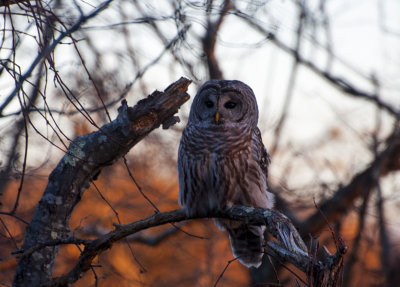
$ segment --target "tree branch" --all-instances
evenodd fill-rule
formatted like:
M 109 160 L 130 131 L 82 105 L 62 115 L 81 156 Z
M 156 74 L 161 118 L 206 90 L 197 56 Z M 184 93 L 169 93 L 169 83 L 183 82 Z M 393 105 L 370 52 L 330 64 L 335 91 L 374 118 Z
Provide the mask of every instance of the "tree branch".
M 25 241 L 22 249 L 27 250 L 42 243 L 64 238 L 68 236 L 68 222 L 74 208 L 80 200 L 83 193 L 89 186 L 91 182 L 105 166 L 110 165 L 124 155 L 137 143 L 153 130 L 161 125 L 166 128 L 180 120 L 174 116 L 182 104 L 189 100 L 189 95 L 185 92 L 192 81 L 182 78 L 176 82 L 172 84 L 162 92 L 156 91 L 146 98 L 140 101 L 133 107 L 128 107 L 126 101 L 122 101 L 122 105 L 118 110 L 118 115 L 115 120 L 105 125 L 99 130 L 90 134 L 77 137 L 70 145 L 68 151 L 50 175 L 48 184 L 36 210 L 31 223 L 27 226 Z M 58 250 L 58 246 L 48 246 L 21 258 L 17 268 L 13 286 L 41 286 L 50 279 L 55 258 Z
M 251 207 L 238 206 L 234 206 L 228 210 L 211 212 L 207 217 L 214 217 L 235 220 L 239 220 L 252 225 L 266 225 L 268 232 L 272 234 L 278 241 L 268 242 L 267 245 L 272 252 L 281 259 L 289 262 L 293 264 L 305 273 L 313 272 L 315 279 L 318 278 L 313 286 L 337 286 L 320 284 L 326 279 L 336 277 L 338 268 L 335 266 L 340 263 L 346 251 L 345 247 L 339 249 L 336 254 L 327 258 L 324 262 L 320 261 L 308 254 L 307 249 L 296 229 L 291 223 L 286 216 L 277 211 Z M 169 211 L 170 212 L 157 213 L 152 216 L 124 225 L 115 225 L 115 230 L 108 233 L 87 244 L 77 263 L 68 273 L 49 282 L 46 286 L 68 286 L 80 278 L 81 274 L 89 270 L 92 262 L 94 258 L 106 250 L 112 247 L 112 244 L 130 235 L 138 232 L 142 230 L 168 223 L 178 222 L 190 219 L 204 218 L 206 216 L 198 216 L 190 217 L 186 216 L 184 209 Z

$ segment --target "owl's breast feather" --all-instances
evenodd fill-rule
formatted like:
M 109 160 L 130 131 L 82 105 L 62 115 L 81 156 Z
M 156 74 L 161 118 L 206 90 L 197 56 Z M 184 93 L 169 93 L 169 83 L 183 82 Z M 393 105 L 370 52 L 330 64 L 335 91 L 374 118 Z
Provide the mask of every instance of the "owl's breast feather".
M 190 151 L 193 155 L 205 153 L 228 156 L 233 156 L 242 152 L 243 151 L 248 149 L 251 141 L 251 129 L 244 127 L 240 129 L 228 129 L 224 127 L 212 126 L 208 128 L 202 126 L 188 125 L 185 129 L 183 136 L 185 139 L 181 141 L 181 145 L 184 144 L 186 150 Z

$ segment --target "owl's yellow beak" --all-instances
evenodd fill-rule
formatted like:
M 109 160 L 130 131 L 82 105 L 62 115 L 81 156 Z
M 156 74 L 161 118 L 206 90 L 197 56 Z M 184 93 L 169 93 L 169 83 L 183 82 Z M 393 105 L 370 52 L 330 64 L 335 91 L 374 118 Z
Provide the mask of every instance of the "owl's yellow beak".
M 218 111 L 217 111 L 215 115 L 215 120 L 218 125 L 220 119 L 220 115 Z

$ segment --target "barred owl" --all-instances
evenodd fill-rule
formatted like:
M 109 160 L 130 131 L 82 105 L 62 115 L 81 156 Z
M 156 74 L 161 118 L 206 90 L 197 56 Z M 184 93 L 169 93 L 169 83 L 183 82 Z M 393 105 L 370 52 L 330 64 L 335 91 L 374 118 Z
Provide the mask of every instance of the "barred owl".
M 184 130 L 181 140 L 178 155 L 179 191 L 179 203 L 184 206 L 188 216 L 205 215 L 210 211 L 228 208 L 234 205 L 240 205 L 267 208 L 272 208 L 274 204 L 274 197 L 267 189 L 267 180 L 269 156 L 262 142 L 260 131 L 257 126 L 258 118 L 258 108 L 255 96 L 251 88 L 241 81 L 212 80 L 205 83 L 199 90 L 192 103 L 188 123 Z M 219 228 L 228 232 L 233 254 L 247 267 L 260 267 L 263 255 L 263 234 L 265 230 L 265 226 L 248 225 L 239 221 L 216 219 L 215 223 Z

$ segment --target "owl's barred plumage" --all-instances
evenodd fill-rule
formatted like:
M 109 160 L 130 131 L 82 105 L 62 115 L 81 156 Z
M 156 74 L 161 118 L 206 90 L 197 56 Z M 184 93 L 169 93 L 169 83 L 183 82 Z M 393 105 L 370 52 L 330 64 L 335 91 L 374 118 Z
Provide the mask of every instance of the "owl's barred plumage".
M 274 203 L 272 194 L 268 192 L 267 181 L 269 158 L 268 154 L 262 142 L 261 134 L 257 126 L 258 118 L 258 109 L 256 99 L 250 87 L 239 81 L 212 80 L 207 82 L 201 87 L 193 101 L 187 125 L 182 135 L 178 156 L 179 188 L 179 203 L 184 206 L 188 215 L 206 215 L 209 211 L 228 208 L 234 205 L 240 205 L 267 208 L 272 208 Z M 251 226 L 238 221 L 216 219 L 215 222 L 220 229 L 227 230 L 234 255 L 246 266 L 260 266 L 263 254 L 263 233 L 266 226 Z

